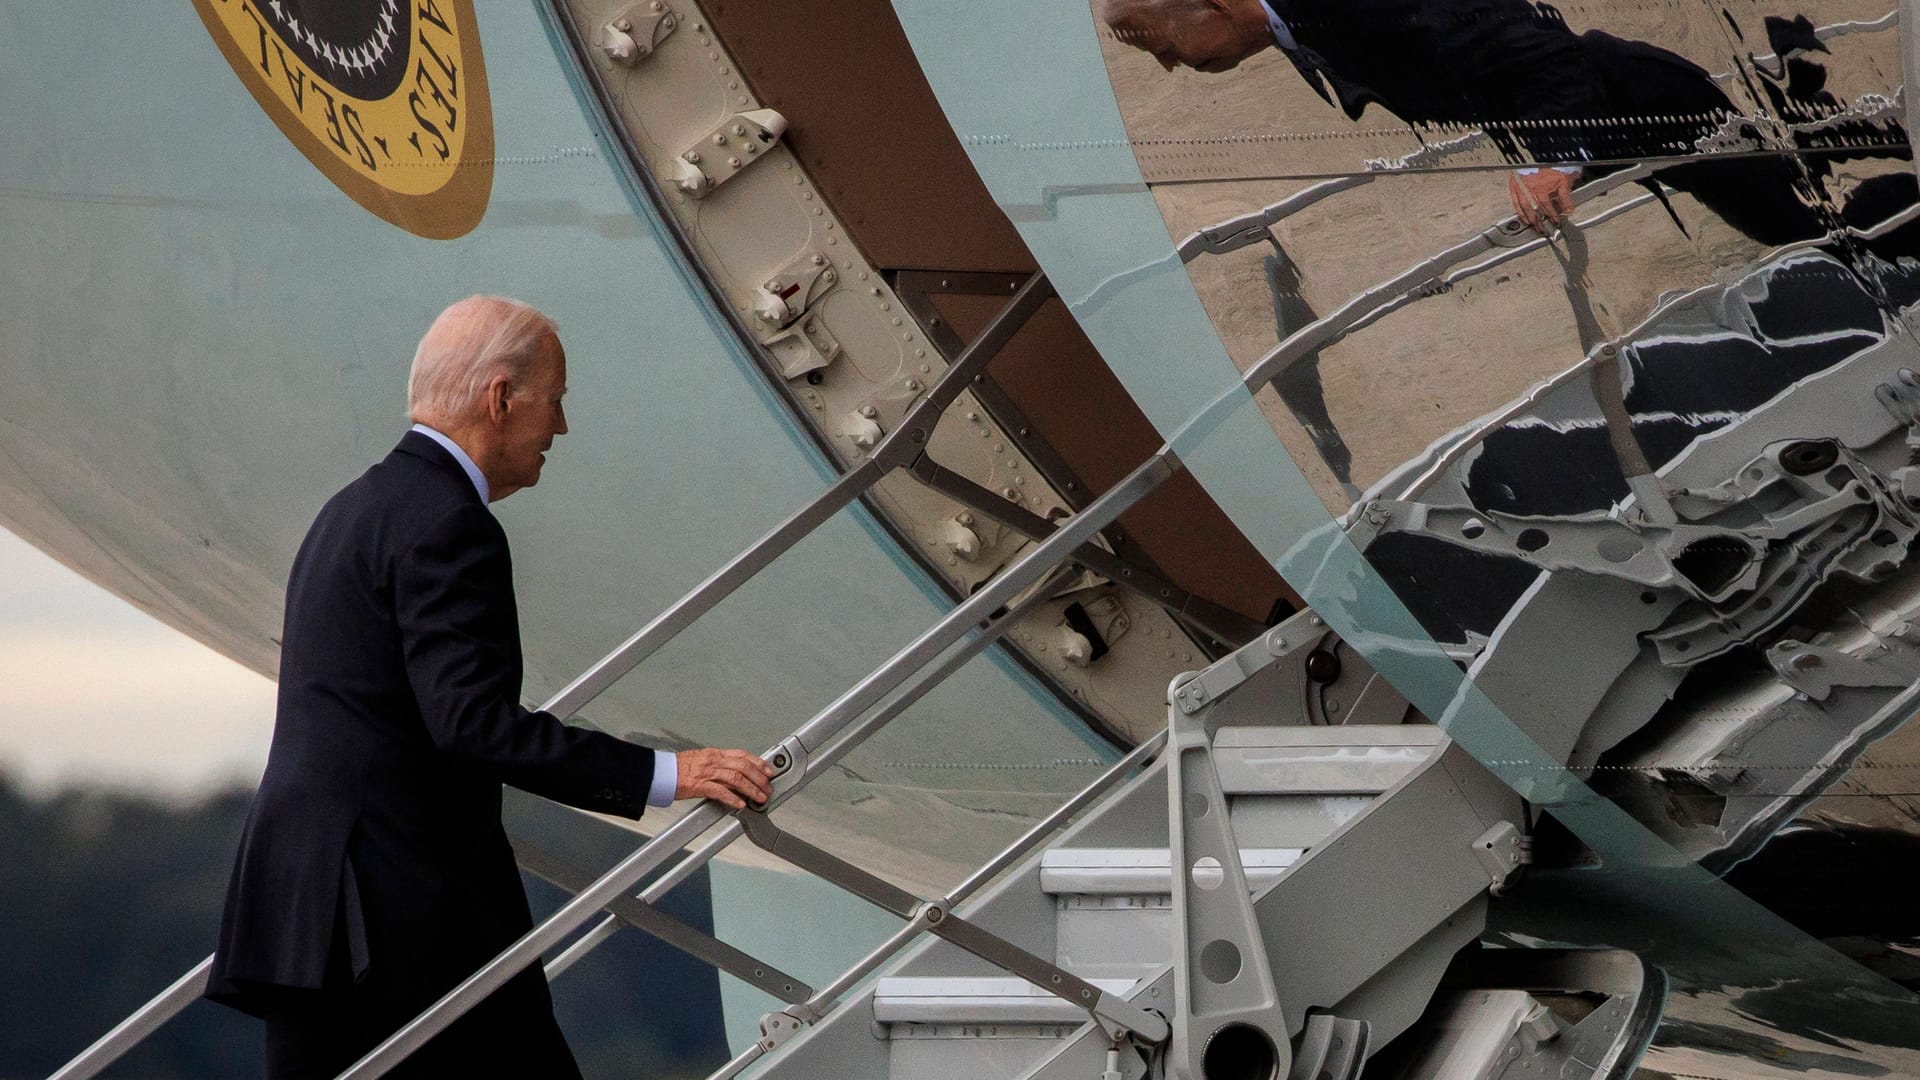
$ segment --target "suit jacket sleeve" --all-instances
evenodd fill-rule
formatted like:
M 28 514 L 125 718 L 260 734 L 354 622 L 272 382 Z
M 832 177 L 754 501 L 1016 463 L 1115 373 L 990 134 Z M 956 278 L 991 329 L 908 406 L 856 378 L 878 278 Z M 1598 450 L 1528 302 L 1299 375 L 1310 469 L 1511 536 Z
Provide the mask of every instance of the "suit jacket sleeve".
M 642 815 L 657 759 L 653 751 L 600 732 L 569 726 L 546 712 L 527 710 L 519 702 L 522 665 L 509 550 L 503 530 L 481 503 L 463 503 L 441 517 L 396 557 L 393 573 L 395 605 L 408 677 L 429 737 L 440 752 L 497 775 L 503 782 L 575 807 L 637 818 Z

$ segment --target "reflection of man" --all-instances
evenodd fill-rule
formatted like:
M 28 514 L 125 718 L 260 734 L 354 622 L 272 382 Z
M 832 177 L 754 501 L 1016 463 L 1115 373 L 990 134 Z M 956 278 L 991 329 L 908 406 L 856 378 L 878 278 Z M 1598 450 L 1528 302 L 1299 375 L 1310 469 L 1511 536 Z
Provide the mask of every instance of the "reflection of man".
M 1531 159 L 1554 167 L 1523 170 L 1509 182 L 1517 213 L 1530 224 L 1556 223 L 1571 211 L 1571 188 L 1587 162 L 1688 155 L 1736 109 L 1704 69 L 1669 51 L 1595 30 L 1576 36 L 1551 7 L 1519 0 L 1102 0 L 1103 16 L 1119 40 L 1151 53 L 1169 70 L 1178 64 L 1209 72 L 1226 70 L 1267 47 L 1279 47 L 1318 95 L 1356 120 L 1371 102 L 1414 124 L 1463 124 L 1484 130 L 1511 160 Z M 1746 235 L 1771 245 L 1822 234 L 1821 218 L 1798 193 L 1803 184 L 1792 160 L 1771 156 L 1734 161 L 1701 159 L 1661 168 L 1659 180 L 1694 196 Z
M 453 305 L 429 328 L 414 358 L 408 405 L 416 424 L 390 455 L 332 498 L 318 515 L 295 560 L 288 587 L 274 740 L 233 873 L 208 996 L 265 1018 L 268 1076 L 334 1077 L 532 927 L 529 909 L 500 819 L 502 782 L 578 807 L 630 817 L 679 797 L 713 797 L 733 807 L 767 798 L 770 770 L 757 756 L 738 750 L 654 751 L 521 707 L 522 662 L 507 537 L 486 506 L 537 482 L 553 439 L 564 432 L 565 358 L 551 320 L 519 302 L 477 296 Z M 579 1076 L 554 1018 L 545 978 L 537 965 L 523 972 L 414 1055 L 394 1076 Z

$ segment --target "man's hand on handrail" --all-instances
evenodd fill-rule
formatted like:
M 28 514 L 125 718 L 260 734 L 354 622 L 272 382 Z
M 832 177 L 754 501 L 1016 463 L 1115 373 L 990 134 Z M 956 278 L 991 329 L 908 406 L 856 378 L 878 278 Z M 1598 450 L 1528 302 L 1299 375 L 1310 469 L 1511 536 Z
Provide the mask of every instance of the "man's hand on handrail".
M 1534 229 L 1545 237 L 1574 212 L 1572 189 L 1580 174 L 1578 170 L 1562 166 L 1520 170 L 1508 175 L 1508 186 L 1515 213 L 1521 223 Z
M 733 809 L 744 809 L 748 803 L 761 806 L 771 797 L 773 768 L 756 754 L 740 749 L 702 748 L 677 752 L 678 776 L 675 799 L 712 798 Z

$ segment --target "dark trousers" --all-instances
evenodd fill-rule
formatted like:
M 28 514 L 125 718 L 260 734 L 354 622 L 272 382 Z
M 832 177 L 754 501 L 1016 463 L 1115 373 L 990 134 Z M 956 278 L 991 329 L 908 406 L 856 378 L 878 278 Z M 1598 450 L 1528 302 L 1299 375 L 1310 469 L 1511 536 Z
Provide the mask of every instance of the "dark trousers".
M 318 1080 L 335 1077 L 431 1005 L 457 982 L 381 977 L 370 969 L 365 979 L 333 989 L 282 993 L 266 1014 L 266 1075 L 269 1080 Z M 553 1017 L 551 999 L 543 974 L 537 965 L 515 977 L 386 1075 L 397 1080 L 486 1076 L 578 1080 L 580 1071 Z

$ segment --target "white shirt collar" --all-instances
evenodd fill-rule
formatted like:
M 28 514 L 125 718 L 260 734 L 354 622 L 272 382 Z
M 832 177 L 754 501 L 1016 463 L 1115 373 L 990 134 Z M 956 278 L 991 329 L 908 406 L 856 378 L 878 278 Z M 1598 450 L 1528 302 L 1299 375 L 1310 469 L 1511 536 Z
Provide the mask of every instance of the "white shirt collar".
M 416 423 L 410 429 L 430 438 L 447 450 L 461 467 L 471 481 L 483 504 L 490 502 L 490 491 L 488 483 L 483 473 L 466 452 L 451 438 L 439 431 L 424 424 Z
M 1297 42 L 1286 23 L 1275 12 L 1270 0 L 1261 0 L 1262 7 L 1266 14 L 1269 27 L 1279 47 L 1284 50 L 1292 51 L 1298 48 Z

